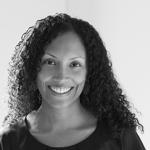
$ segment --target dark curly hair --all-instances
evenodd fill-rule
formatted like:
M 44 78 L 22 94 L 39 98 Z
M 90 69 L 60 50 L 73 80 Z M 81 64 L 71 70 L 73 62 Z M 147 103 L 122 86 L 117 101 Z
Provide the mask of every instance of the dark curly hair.
M 84 45 L 86 50 L 87 60 L 87 75 L 85 85 L 83 90 L 80 96 L 80 101 L 84 108 L 85 108 L 98 118 L 100 118 L 109 128 L 109 129 L 115 133 L 119 133 L 122 128 L 134 128 L 139 127 L 143 132 L 143 126 L 139 122 L 134 113 L 130 112 L 130 105 L 118 82 L 116 80 L 112 70 L 112 63 L 110 60 L 109 56 L 101 38 L 98 33 L 94 28 L 94 27 L 87 22 L 80 19 L 74 18 L 66 14 L 57 14 L 53 16 L 48 16 L 45 18 L 37 21 L 35 25 L 29 28 L 22 36 L 21 40 L 15 48 L 15 52 L 11 60 L 10 64 L 8 80 L 9 92 L 9 112 L 5 118 L 4 123 L 11 124 L 15 123 L 18 119 L 28 114 L 33 110 L 37 110 L 41 104 L 41 96 L 39 91 L 36 86 L 36 80 L 37 74 L 40 68 L 41 58 L 44 53 L 44 46 L 49 43 L 61 33 L 64 33 L 68 31 L 74 31 L 80 38 Z

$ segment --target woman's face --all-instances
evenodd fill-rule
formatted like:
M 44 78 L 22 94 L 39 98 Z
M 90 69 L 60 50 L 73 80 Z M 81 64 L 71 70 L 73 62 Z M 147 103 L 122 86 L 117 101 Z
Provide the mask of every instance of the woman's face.
M 59 107 L 66 106 L 79 100 L 79 97 L 83 89 L 85 83 L 87 70 L 86 61 L 86 56 L 85 49 L 78 35 L 73 32 L 67 32 L 63 34 L 61 34 L 57 37 L 49 44 L 45 47 L 45 53 L 42 57 L 41 62 L 41 69 L 37 76 L 37 85 L 43 99 L 43 103 L 44 101 L 52 106 Z

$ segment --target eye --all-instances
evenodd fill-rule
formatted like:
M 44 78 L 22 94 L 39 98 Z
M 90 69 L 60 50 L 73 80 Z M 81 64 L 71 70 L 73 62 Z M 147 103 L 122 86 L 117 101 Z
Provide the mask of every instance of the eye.
M 47 60 L 43 60 L 42 63 L 43 64 L 51 65 L 55 65 L 55 62 L 54 61 L 50 59 L 45 59 Z
M 76 68 L 77 67 L 81 67 L 81 64 L 78 62 L 72 62 L 71 65 L 71 67 Z

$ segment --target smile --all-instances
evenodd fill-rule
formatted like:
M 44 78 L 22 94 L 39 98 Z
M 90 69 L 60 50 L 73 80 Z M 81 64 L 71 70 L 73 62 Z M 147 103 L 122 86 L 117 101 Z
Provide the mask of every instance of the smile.
M 54 92 L 58 94 L 65 94 L 69 92 L 74 88 L 72 87 L 58 87 L 48 86 L 49 89 Z

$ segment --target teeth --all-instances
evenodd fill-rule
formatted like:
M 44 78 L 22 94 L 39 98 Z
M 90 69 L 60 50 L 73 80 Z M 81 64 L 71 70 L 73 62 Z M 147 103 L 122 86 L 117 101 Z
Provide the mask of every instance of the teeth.
M 62 93 L 60 94 L 68 92 L 71 88 L 72 87 L 68 88 L 64 87 L 60 88 L 56 87 L 50 87 L 52 90 L 58 93 Z

